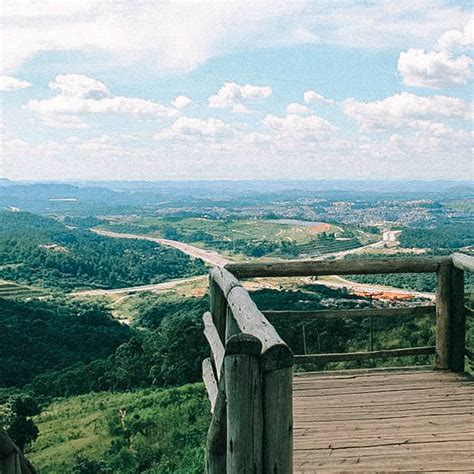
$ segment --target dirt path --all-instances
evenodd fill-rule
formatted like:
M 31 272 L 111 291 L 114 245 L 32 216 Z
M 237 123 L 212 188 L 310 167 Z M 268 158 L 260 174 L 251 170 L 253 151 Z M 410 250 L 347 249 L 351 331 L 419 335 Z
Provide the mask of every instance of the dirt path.
M 177 241 L 143 235 L 120 233 L 97 229 L 89 229 L 92 231 L 100 235 L 109 237 L 118 238 L 132 239 L 147 240 L 178 249 L 192 257 L 202 259 L 203 261 L 212 265 L 222 266 L 232 261 L 215 251 L 202 249 L 192 245 Z
M 164 245 L 175 248 L 195 258 L 200 258 L 205 262 L 211 265 L 223 266 L 232 261 L 215 251 L 202 249 L 182 242 L 143 235 L 120 233 L 97 229 L 90 229 L 94 232 L 100 235 L 113 238 L 119 238 L 149 240 Z M 306 283 L 319 284 L 334 288 L 342 288 L 344 287 L 357 292 L 385 292 L 402 296 L 411 296 L 421 298 L 434 299 L 434 294 L 407 290 L 383 285 L 372 285 L 353 282 L 337 276 L 335 276 L 328 280 L 311 281 L 311 277 L 303 279 Z M 170 290 L 180 285 L 206 278 L 205 276 L 198 276 L 151 285 L 145 285 L 125 288 L 105 290 L 86 290 L 73 293 L 74 296 L 104 296 L 116 294 L 129 294 L 147 291 L 157 292 Z M 377 248 L 382 247 L 387 241 L 391 241 L 396 235 L 387 233 L 383 240 L 361 247 L 344 251 L 325 254 L 312 260 L 323 260 L 330 256 L 338 258 L 342 258 L 349 254 L 356 253 L 368 248 Z
M 347 288 L 353 291 L 363 293 L 388 293 L 395 296 L 410 296 L 416 298 L 424 298 L 435 301 L 435 296 L 433 293 L 421 292 L 382 285 L 358 283 L 350 281 L 338 276 L 333 276 L 326 280 L 320 280 L 314 281 L 309 277 L 305 278 L 305 282 L 311 284 L 319 284 L 333 288 Z
M 196 282 L 202 280 L 207 279 L 207 274 L 198 276 L 169 281 L 157 284 L 143 285 L 139 286 L 113 289 L 83 290 L 72 293 L 72 296 L 102 296 L 124 294 L 124 295 L 148 291 L 156 292 L 165 291 L 173 289 L 177 286 L 191 282 Z

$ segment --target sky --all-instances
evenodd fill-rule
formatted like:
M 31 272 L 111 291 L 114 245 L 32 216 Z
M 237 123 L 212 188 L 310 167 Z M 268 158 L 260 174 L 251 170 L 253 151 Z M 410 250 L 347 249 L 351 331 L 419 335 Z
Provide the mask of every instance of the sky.
M 474 179 L 472 145 L 473 132 L 472 85 L 474 23 L 469 2 L 441 0 L 268 0 L 264 1 L 98 0 L 1 0 L 0 131 L 0 177 L 18 180 L 290 179 Z

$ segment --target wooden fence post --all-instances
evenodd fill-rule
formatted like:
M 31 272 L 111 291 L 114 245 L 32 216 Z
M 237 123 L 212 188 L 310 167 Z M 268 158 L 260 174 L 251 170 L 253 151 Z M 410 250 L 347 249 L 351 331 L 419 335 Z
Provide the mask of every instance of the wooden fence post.
M 436 366 L 440 369 L 448 369 L 457 372 L 462 372 L 464 368 L 465 336 L 464 282 L 464 273 L 461 269 L 457 268 L 452 265 L 441 265 L 437 272 L 436 311 Z
M 226 313 L 226 322 L 225 341 L 229 340 L 231 337 L 241 332 L 239 329 L 232 312 L 231 308 L 228 305 Z
M 452 266 L 451 271 L 451 299 L 450 332 L 450 348 L 449 369 L 455 372 L 463 372 L 465 359 L 464 356 L 465 351 L 466 327 L 466 319 L 464 301 L 464 271 Z
M 212 315 L 213 321 L 221 340 L 222 344 L 226 345 L 225 344 L 226 322 L 226 314 L 227 302 L 224 293 L 218 285 L 213 278 L 211 274 L 209 278 L 210 302 L 210 311 Z
M 227 407 L 224 376 L 219 382 L 219 389 L 216 402 L 215 407 L 210 426 L 208 431 L 205 458 L 206 474 L 226 474 L 226 450 L 227 428 L 227 417 L 226 413 Z
M 225 370 L 225 381 L 227 400 L 227 473 L 258 474 L 262 472 L 262 435 L 263 427 L 262 404 L 262 392 L 260 362 L 261 342 L 255 337 L 248 334 L 238 334 L 231 337 L 226 343 Z
M 291 474 L 293 470 L 293 414 L 292 410 L 293 398 L 292 382 L 293 380 L 293 366 L 268 371 L 263 373 L 263 409 L 264 423 L 263 446 L 263 472 L 267 474 Z
M 451 291 L 451 265 L 440 265 L 437 271 L 436 306 L 436 367 L 440 369 L 449 369 L 450 335 Z

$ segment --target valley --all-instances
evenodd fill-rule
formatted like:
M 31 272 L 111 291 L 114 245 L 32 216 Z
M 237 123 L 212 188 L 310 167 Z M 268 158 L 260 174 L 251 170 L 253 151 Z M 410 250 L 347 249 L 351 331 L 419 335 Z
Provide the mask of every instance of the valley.
M 209 355 L 203 332 L 202 314 L 209 309 L 208 268 L 233 262 L 284 262 L 294 260 L 341 260 L 412 255 L 439 256 L 458 251 L 472 253 L 470 230 L 473 219 L 469 195 L 441 188 L 428 199 L 402 189 L 385 193 L 358 189 L 339 191 L 317 190 L 318 183 L 281 189 L 272 184 L 249 193 L 252 183 L 236 187 L 224 199 L 217 191 L 208 193 L 204 184 L 175 189 L 172 184 L 149 185 L 131 184 L 118 191 L 116 182 L 112 188 L 44 185 L 34 199 L 30 193 L 37 185 L 0 186 L 5 209 L 0 212 L 0 360 L 0 412 L 30 428 L 26 438 L 26 454 L 42 472 L 100 473 L 121 472 L 199 472 L 203 462 L 205 435 L 209 422 L 209 405 L 201 381 L 201 360 Z M 379 309 L 432 304 L 436 280 L 432 274 L 392 274 L 291 278 L 256 278 L 242 282 L 261 311 L 284 310 Z M 281 319 L 271 322 L 295 353 L 347 352 L 433 345 L 433 317 L 427 316 L 403 321 L 400 317 L 353 320 L 326 319 L 289 323 Z M 297 371 L 374 367 L 371 361 L 338 362 L 296 365 Z M 377 361 L 378 366 L 430 363 L 430 356 L 419 355 Z M 466 276 L 466 304 L 474 304 L 473 280 Z M 13 407 L 32 403 L 39 405 L 22 416 Z M 467 338 L 474 342 L 474 326 L 469 322 Z

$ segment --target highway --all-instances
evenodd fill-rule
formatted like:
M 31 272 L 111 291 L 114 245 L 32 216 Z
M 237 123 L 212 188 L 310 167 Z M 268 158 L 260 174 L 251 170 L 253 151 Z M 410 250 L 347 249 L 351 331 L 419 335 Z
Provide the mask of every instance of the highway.
M 201 259 L 208 264 L 222 266 L 232 261 L 215 251 L 202 249 L 192 245 L 177 241 L 144 235 L 121 233 L 97 229 L 90 229 L 96 233 L 103 236 L 114 238 L 136 239 L 147 240 L 178 249 L 192 257 Z M 168 291 L 182 284 L 204 280 L 207 276 L 196 276 L 162 283 L 115 289 L 109 289 L 85 290 L 72 293 L 73 296 L 91 296 L 126 295 L 134 293 L 149 291 L 154 292 Z M 371 285 L 352 282 L 339 277 L 335 277 L 328 281 L 321 280 L 314 282 L 309 278 L 303 280 L 308 283 L 313 283 L 335 288 L 345 287 L 353 291 L 362 292 L 388 292 L 402 296 L 407 295 L 420 298 L 434 299 L 434 295 L 430 293 L 424 293 L 380 285 Z M 359 248 L 328 254 L 315 258 L 314 260 L 322 260 L 330 256 L 340 258 L 352 253 L 356 253 L 364 249 L 384 247 L 385 243 L 397 241 L 398 231 L 385 231 L 383 235 L 383 239 L 379 241 Z

